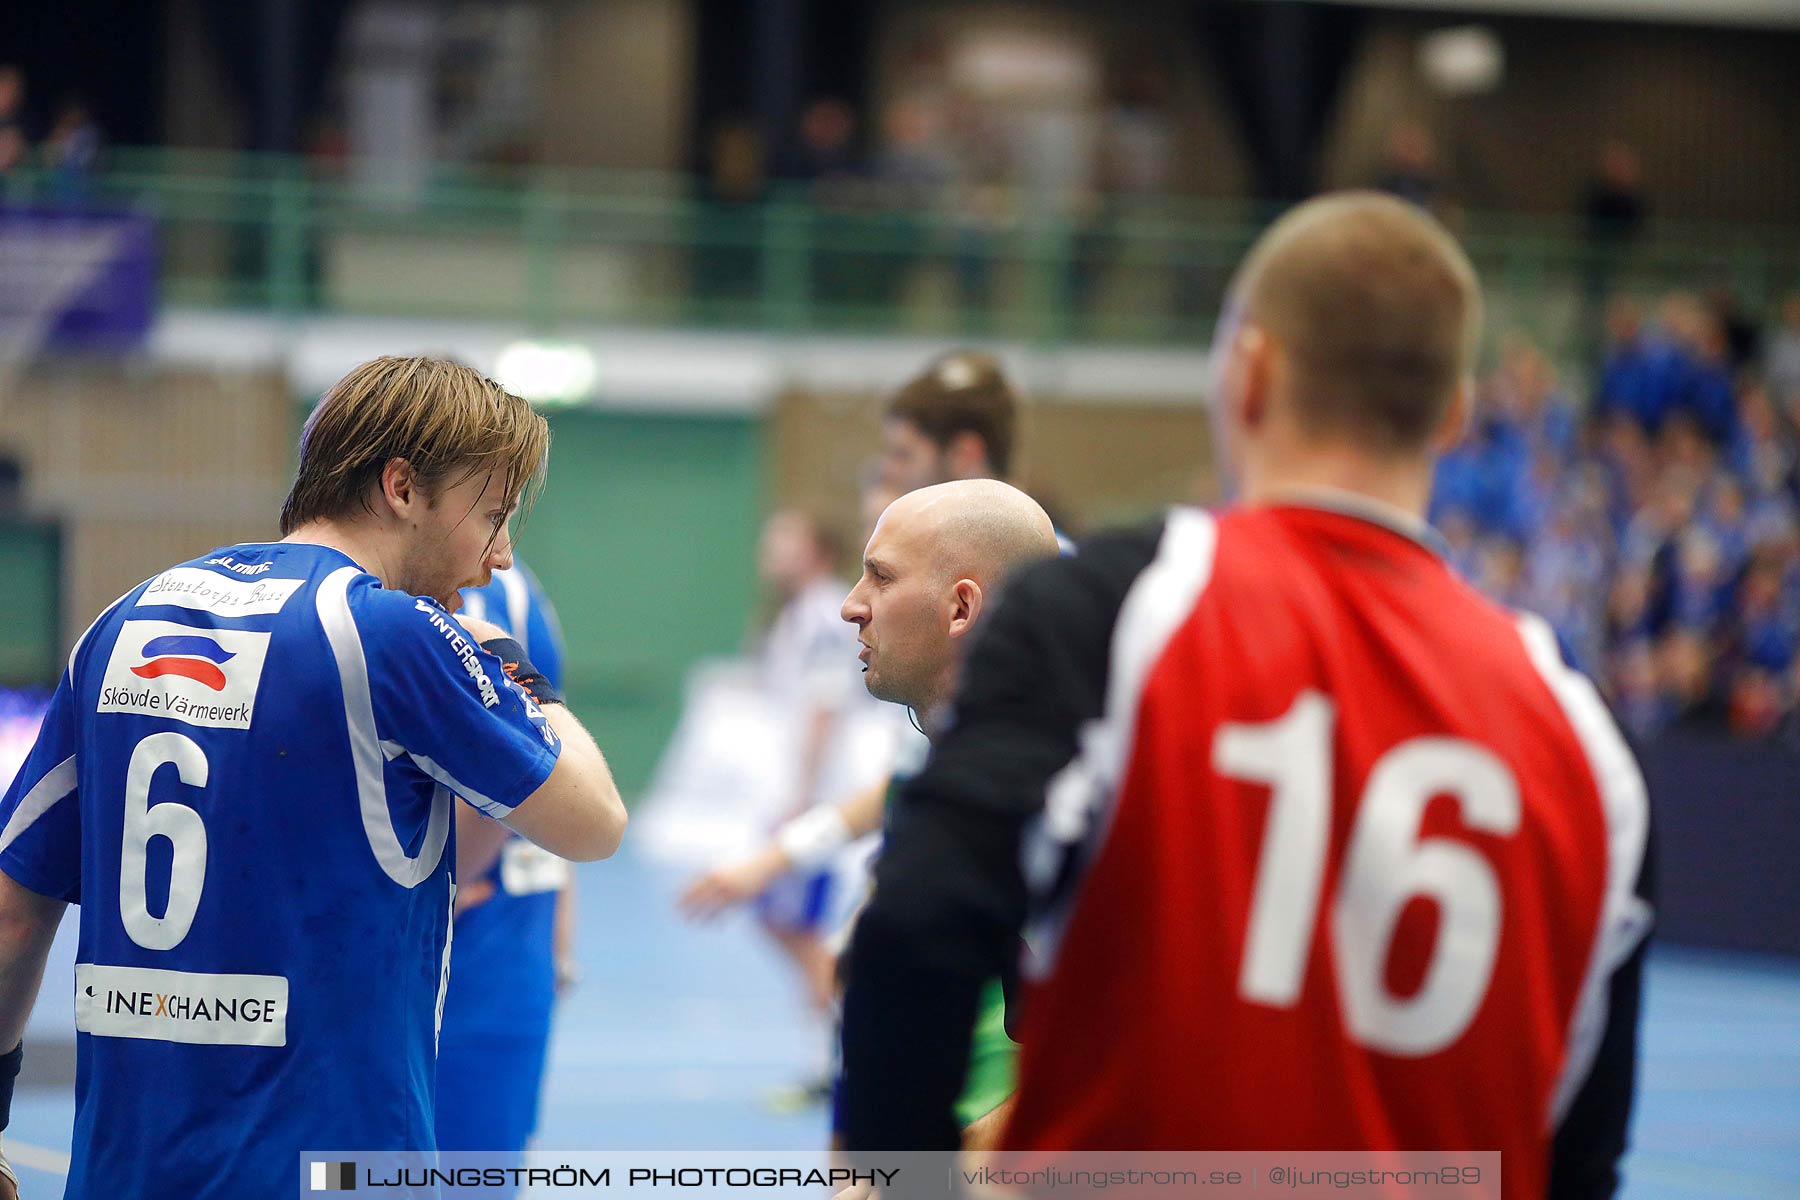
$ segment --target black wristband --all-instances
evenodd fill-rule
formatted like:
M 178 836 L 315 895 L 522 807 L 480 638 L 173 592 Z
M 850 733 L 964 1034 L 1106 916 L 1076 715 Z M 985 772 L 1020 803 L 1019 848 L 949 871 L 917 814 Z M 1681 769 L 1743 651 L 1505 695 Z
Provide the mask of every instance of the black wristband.
M 529 694 L 539 706 L 567 703 L 551 681 L 528 660 L 523 646 L 510 637 L 496 637 L 481 644 L 483 649 L 499 657 L 508 676 Z
M 13 1094 L 15 1080 L 20 1070 L 23 1054 L 22 1040 L 12 1051 L 0 1057 L 0 1131 L 4 1131 L 10 1121 L 10 1106 Z

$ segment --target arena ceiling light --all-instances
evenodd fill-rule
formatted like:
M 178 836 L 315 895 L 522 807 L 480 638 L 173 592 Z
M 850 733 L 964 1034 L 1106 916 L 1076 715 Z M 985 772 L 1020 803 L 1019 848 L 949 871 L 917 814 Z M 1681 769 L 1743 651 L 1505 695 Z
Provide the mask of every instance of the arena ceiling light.
M 494 379 L 510 391 L 536 405 L 554 406 L 579 404 L 592 396 L 597 378 L 597 365 L 593 352 L 577 343 L 525 340 L 511 343 L 501 350 L 495 361 Z
M 1492 92 L 1500 85 L 1504 72 L 1504 50 L 1499 38 L 1490 27 L 1472 24 L 1436 30 L 1423 36 L 1418 45 L 1418 63 L 1420 71 L 1437 91 L 1450 95 L 1472 95 Z

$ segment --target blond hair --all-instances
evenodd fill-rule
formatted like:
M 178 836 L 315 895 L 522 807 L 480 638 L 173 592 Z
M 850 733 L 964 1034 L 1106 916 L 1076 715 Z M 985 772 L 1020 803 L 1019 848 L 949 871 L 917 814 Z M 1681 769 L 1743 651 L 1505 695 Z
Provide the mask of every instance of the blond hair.
M 1403 452 L 1423 449 L 1444 419 L 1473 355 L 1482 306 L 1474 269 L 1451 235 L 1427 213 L 1393 197 L 1371 192 L 1349 192 L 1315 198 L 1284 215 L 1255 244 L 1240 270 L 1232 291 L 1244 305 L 1245 321 L 1266 331 L 1287 355 L 1293 369 L 1296 414 L 1303 428 L 1316 434 L 1349 437 L 1380 451 Z
M 357 508 L 372 512 L 370 491 L 391 459 L 405 459 L 428 498 L 475 475 L 500 473 L 507 500 L 528 508 L 540 485 L 549 445 L 548 423 L 523 400 L 471 368 L 444 358 L 382 357 L 356 367 L 331 388 L 308 419 L 301 436 L 299 469 L 282 511 L 280 529 L 284 536 L 313 520 L 342 518 Z

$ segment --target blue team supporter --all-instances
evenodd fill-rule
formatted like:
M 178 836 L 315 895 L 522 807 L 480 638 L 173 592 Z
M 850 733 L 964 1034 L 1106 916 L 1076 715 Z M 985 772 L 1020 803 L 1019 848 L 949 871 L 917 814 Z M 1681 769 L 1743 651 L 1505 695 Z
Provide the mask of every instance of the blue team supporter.
M 32 753 L 0 804 L 0 1046 L 17 1045 L 64 904 L 81 905 L 75 988 L 78 1059 L 70 1199 L 165 1196 L 217 1200 L 290 1193 L 306 1150 L 432 1149 L 434 1057 L 452 903 L 451 818 L 457 796 L 566 858 L 602 858 L 617 848 L 625 816 L 603 756 L 514 643 L 492 624 L 454 619 L 459 589 L 511 564 L 509 518 L 544 459 L 549 431 L 521 400 L 461 365 L 428 359 L 380 359 L 355 369 L 328 394 L 307 424 L 280 542 L 227 546 L 171 568 L 127 592 L 75 644 Z M 4 1120 L 14 1068 L 0 1070 L 0 1125 Z

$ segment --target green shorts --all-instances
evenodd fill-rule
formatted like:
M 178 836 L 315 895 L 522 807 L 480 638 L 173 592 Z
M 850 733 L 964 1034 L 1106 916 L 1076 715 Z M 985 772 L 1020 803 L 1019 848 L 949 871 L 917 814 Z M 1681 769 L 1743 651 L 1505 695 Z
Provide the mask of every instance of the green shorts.
M 1005 1028 L 1005 1003 L 1004 990 L 999 980 L 989 981 L 983 992 L 975 1027 L 965 1088 L 956 1105 L 956 1115 L 960 1125 L 966 1127 L 989 1113 L 1007 1099 L 1014 1091 L 1019 1047 L 1008 1035 Z

